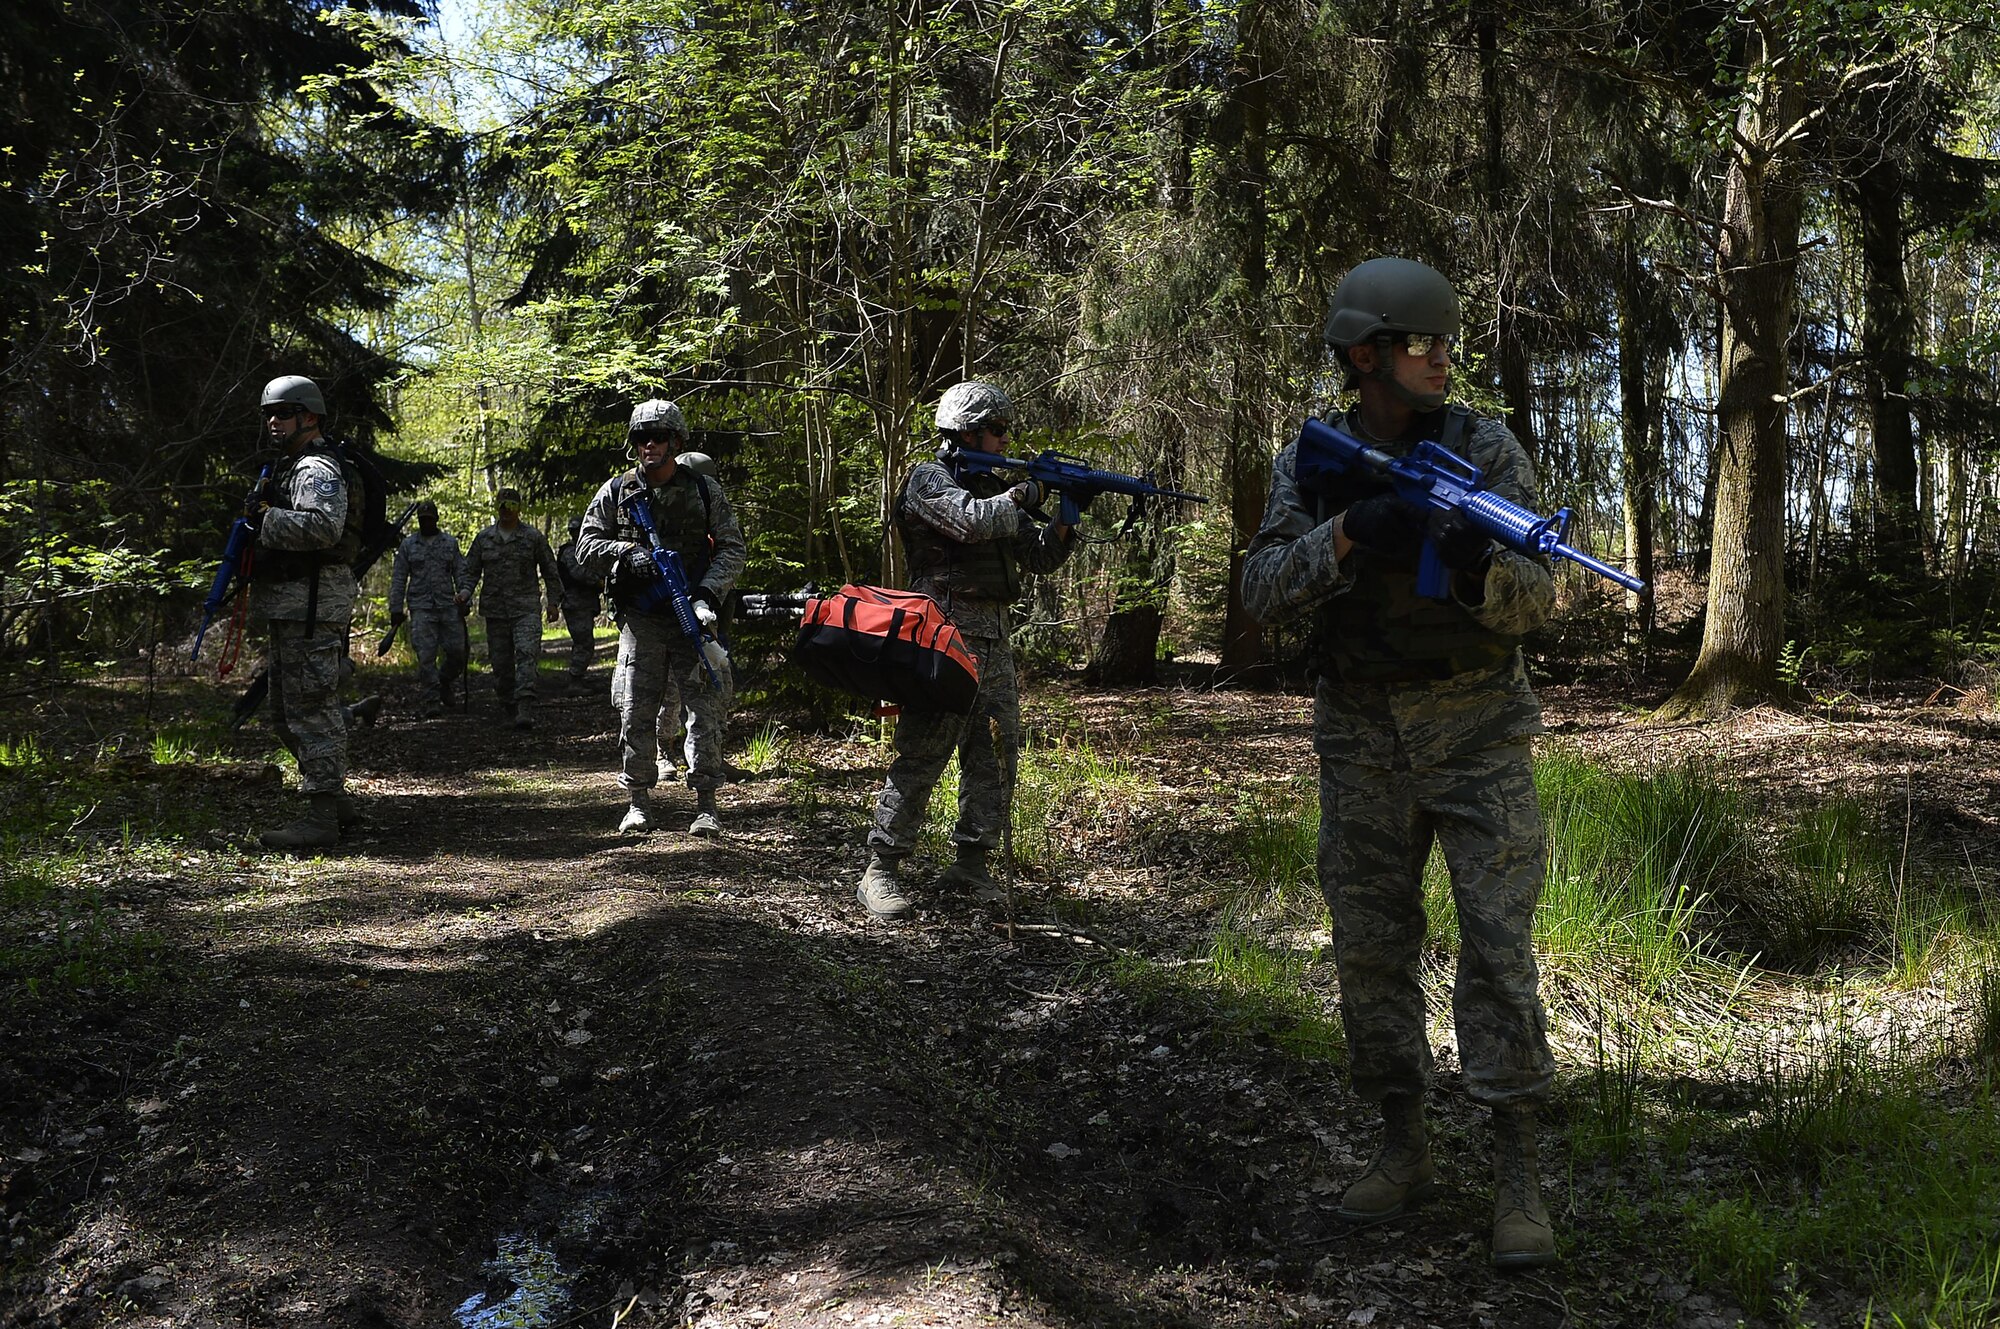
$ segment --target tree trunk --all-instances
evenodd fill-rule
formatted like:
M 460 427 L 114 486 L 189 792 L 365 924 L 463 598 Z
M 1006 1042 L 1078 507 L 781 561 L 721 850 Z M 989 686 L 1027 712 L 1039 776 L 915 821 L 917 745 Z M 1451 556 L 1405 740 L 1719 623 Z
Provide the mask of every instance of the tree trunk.
M 1109 687 L 1150 685 L 1158 681 L 1158 650 L 1163 621 L 1163 583 L 1159 573 L 1160 527 L 1150 522 L 1123 545 L 1121 570 L 1116 574 L 1112 608 L 1085 671 L 1086 682 Z
M 1520 330 L 1521 321 L 1518 290 L 1506 269 L 1513 265 L 1505 259 L 1496 285 L 1497 337 L 1500 389 L 1510 428 L 1532 461 L 1542 462 L 1540 445 L 1533 413 L 1529 347 Z M 1494 216 L 1507 215 L 1512 185 L 1506 152 L 1503 82 L 1498 37 L 1498 17 L 1492 9 L 1486 9 L 1477 20 L 1476 34 L 1481 80 L 1486 203 Z
M 1664 367 L 1664 357 L 1649 353 L 1642 274 L 1635 241 L 1628 233 L 1624 242 L 1624 256 L 1619 287 L 1619 369 L 1621 412 L 1625 570 L 1645 582 L 1649 589 L 1642 593 L 1628 593 L 1628 653 L 1642 671 L 1650 667 L 1654 615 L 1653 586 L 1656 510 L 1660 461 L 1657 398 L 1652 391 L 1654 366 Z
M 1910 349 L 1914 328 L 1905 264 L 1905 235 L 1902 216 L 1903 184 L 1898 166 L 1885 156 L 1860 174 L 1854 186 L 1860 224 L 1865 308 L 1862 335 L 1862 381 L 1873 442 L 1876 484 L 1875 534 L 1878 565 L 1915 574 L 1920 569 L 1924 543 L 1919 529 L 1918 472 L 1908 396 Z
M 1226 462 L 1231 541 L 1221 660 L 1225 672 L 1254 668 L 1262 655 L 1262 629 L 1244 606 L 1241 589 L 1244 557 L 1262 522 L 1270 467 L 1266 296 L 1268 285 L 1267 225 L 1265 199 L 1268 180 L 1268 126 L 1271 85 L 1263 53 L 1266 21 L 1262 6 L 1250 2 L 1238 11 L 1239 36 L 1235 63 L 1230 76 L 1229 117 L 1236 134 L 1237 185 L 1232 219 L 1237 233 L 1237 269 L 1242 288 Z
M 1787 347 L 1795 305 L 1801 198 L 1792 152 L 1784 137 L 1803 110 L 1803 94 L 1791 67 L 1761 51 L 1750 68 L 1727 185 L 1724 226 L 1716 258 L 1723 319 L 1718 410 L 1719 469 L 1706 624 L 1701 652 L 1688 678 L 1655 715 L 1661 720 L 1713 717 L 1778 696 L 1777 664 L 1783 644 L 1785 597 L 1785 496 L 1790 380 Z

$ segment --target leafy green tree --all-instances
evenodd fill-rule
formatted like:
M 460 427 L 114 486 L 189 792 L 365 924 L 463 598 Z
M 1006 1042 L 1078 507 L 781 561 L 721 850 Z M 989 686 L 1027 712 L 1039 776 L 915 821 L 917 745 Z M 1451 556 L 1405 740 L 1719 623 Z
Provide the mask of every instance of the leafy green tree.
M 387 419 L 374 388 L 389 366 L 354 334 L 342 315 L 388 301 L 396 274 L 339 237 L 338 228 L 395 208 L 422 207 L 439 196 L 429 146 L 364 83 L 344 82 L 305 89 L 302 78 L 359 64 L 365 52 L 311 7 L 233 0 L 193 7 L 153 0 L 17 0 L 0 13 L 0 76 L 8 106 L 0 121 L 0 247 L 10 267 L 0 291 L 0 484 L 37 486 L 39 564 L 23 563 L 29 534 L 10 526 L 0 558 L 10 567 L 55 566 L 48 554 L 124 543 L 156 562 L 158 545 L 187 550 L 222 529 L 209 484 L 241 466 L 256 445 L 256 391 L 273 372 L 307 372 L 320 377 L 347 433 L 365 435 Z M 5 582 L 11 648 L 37 623 L 57 646 L 83 628 L 73 582 L 17 576 Z M 116 534 L 107 538 L 84 491 L 105 481 Z M 100 561 L 94 589 L 143 586 Z M 243 481 L 234 477 L 213 492 L 233 501 Z M 99 612 L 97 631 L 121 616 Z

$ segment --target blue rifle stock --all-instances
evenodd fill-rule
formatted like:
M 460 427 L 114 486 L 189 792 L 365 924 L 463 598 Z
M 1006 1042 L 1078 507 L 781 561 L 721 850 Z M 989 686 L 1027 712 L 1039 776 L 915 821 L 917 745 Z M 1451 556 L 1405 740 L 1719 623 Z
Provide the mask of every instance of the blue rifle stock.
M 235 593 L 241 593 L 241 588 L 236 585 L 245 555 L 255 540 L 255 529 L 247 516 L 238 516 L 231 524 L 219 564 L 203 607 L 203 619 L 193 644 L 190 660 L 198 659 L 205 636 L 215 616 Z M 262 470 L 257 484 L 251 491 L 251 502 L 260 494 L 271 473 L 271 467 L 268 463 Z
M 1407 457 L 1394 457 L 1317 418 L 1306 420 L 1297 443 L 1295 477 L 1302 487 L 1315 490 L 1334 477 L 1358 475 L 1386 482 L 1404 503 L 1425 514 L 1457 512 L 1478 531 L 1517 553 L 1569 560 L 1635 593 L 1645 594 L 1646 583 L 1563 542 L 1571 513 L 1567 507 L 1546 518 L 1483 488 L 1484 476 L 1478 467 L 1435 442 L 1419 442 Z M 1435 543 L 1427 538 L 1423 546 L 1418 575 L 1418 593 L 1440 601 L 1449 597 L 1451 573 L 1440 560 Z
M 695 614 L 679 552 L 662 547 L 648 504 L 650 499 L 643 489 L 627 497 L 624 508 L 646 538 L 646 551 L 661 575 L 640 596 L 634 607 L 644 613 L 670 612 L 683 635 L 694 643 L 711 685 L 720 689 L 721 682 L 709 654 L 710 649 L 722 649 L 716 638 L 702 626 Z
M 1046 450 L 1031 459 L 1016 459 L 972 449 L 946 448 L 940 458 L 957 474 L 988 474 L 1002 470 L 1021 471 L 1058 494 L 1058 524 L 1076 526 L 1082 514 L 1100 494 L 1113 493 L 1133 498 L 1123 529 L 1129 532 L 1144 515 L 1149 499 L 1166 498 L 1197 503 L 1209 502 L 1204 496 L 1158 486 L 1148 477 L 1094 469 L 1081 459 Z

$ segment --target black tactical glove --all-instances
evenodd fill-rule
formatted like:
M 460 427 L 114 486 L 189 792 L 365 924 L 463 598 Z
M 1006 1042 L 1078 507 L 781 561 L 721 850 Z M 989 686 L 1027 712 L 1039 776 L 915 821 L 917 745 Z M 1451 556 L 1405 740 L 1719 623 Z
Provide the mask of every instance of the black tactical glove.
M 1008 491 L 1009 495 L 1018 506 L 1025 510 L 1036 510 L 1040 509 L 1047 494 L 1047 487 L 1041 482 L 1032 478 L 1023 481 L 1014 486 Z
M 406 614 L 401 610 L 390 613 L 390 623 L 392 629 L 400 627 L 406 620 Z
M 630 545 L 620 559 L 621 567 L 629 575 L 648 580 L 658 577 L 660 573 L 648 550 L 636 543 Z
M 1342 532 L 1354 543 L 1397 561 L 1413 562 L 1420 551 L 1426 532 L 1423 517 L 1394 494 L 1386 493 L 1357 500 L 1346 509 L 1342 521 Z
M 1449 571 L 1481 575 L 1490 561 L 1492 544 L 1487 534 L 1476 527 L 1459 511 L 1455 510 L 1433 514 L 1428 524 L 1428 537 L 1437 549 L 1440 561 Z

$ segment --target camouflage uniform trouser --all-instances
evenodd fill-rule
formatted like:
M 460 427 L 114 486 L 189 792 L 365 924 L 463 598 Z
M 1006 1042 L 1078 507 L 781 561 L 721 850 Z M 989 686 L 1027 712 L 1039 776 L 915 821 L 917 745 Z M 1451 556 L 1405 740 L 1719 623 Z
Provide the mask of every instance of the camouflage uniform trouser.
M 1321 754 L 1318 871 L 1329 909 L 1355 1090 L 1366 1101 L 1425 1089 L 1433 1072 L 1420 976 L 1426 927 L 1422 875 L 1435 836 L 1449 869 L 1462 940 L 1452 996 L 1458 1046 L 1470 1097 L 1489 1106 L 1543 1099 L 1553 1075 L 1532 939 L 1532 923 L 1545 872 L 1544 841 L 1527 742 L 1463 754 L 1431 767 L 1388 769 L 1347 762 L 1331 752 Z
M 318 622 L 308 637 L 303 620 L 270 620 L 266 666 L 273 727 L 298 765 L 303 793 L 341 793 L 347 769 L 348 727 L 338 696 L 341 668 L 347 654 L 348 620 Z
M 504 702 L 535 699 L 541 644 L 541 619 L 537 613 L 508 618 L 486 618 L 489 664 L 494 675 L 496 695 Z
M 716 789 L 723 781 L 722 755 L 727 698 L 709 683 L 695 644 L 682 635 L 672 617 L 630 612 L 621 624 L 619 655 L 613 678 L 613 701 L 620 714 L 621 786 L 627 789 L 650 789 L 658 782 L 659 731 L 665 702 L 676 692 L 686 700 L 689 717 L 687 784 L 696 791 Z
M 568 676 L 572 682 L 582 682 L 586 677 L 589 668 L 594 659 L 594 634 L 596 613 L 574 613 L 564 610 L 564 620 L 570 636 L 571 645 L 569 657 Z
M 661 750 L 680 745 L 687 728 L 679 681 L 669 677 L 658 718 L 658 739 Z M 733 707 L 734 697 L 733 666 L 725 649 L 722 665 L 717 672 L 722 715 L 726 716 Z M 711 690 L 706 673 L 697 670 L 701 688 Z M 693 757 L 691 747 L 686 754 L 686 764 L 692 766 Z
M 455 606 L 441 609 L 413 608 L 409 610 L 409 639 L 417 661 L 419 682 L 426 690 L 435 691 L 440 683 L 438 664 L 441 655 L 449 672 L 454 678 L 464 672 L 464 639 L 461 616 Z
M 952 835 L 953 842 L 997 848 L 1010 810 L 1006 774 L 1018 764 L 1020 713 L 1017 678 L 1010 645 L 1006 639 L 966 636 L 963 642 L 977 660 L 981 679 L 971 715 L 905 709 L 895 731 L 895 756 L 877 800 L 874 825 L 866 839 L 870 849 L 903 856 L 913 849 L 924 822 L 932 792 L 955 751 L 960 763 L 958 815 Z

